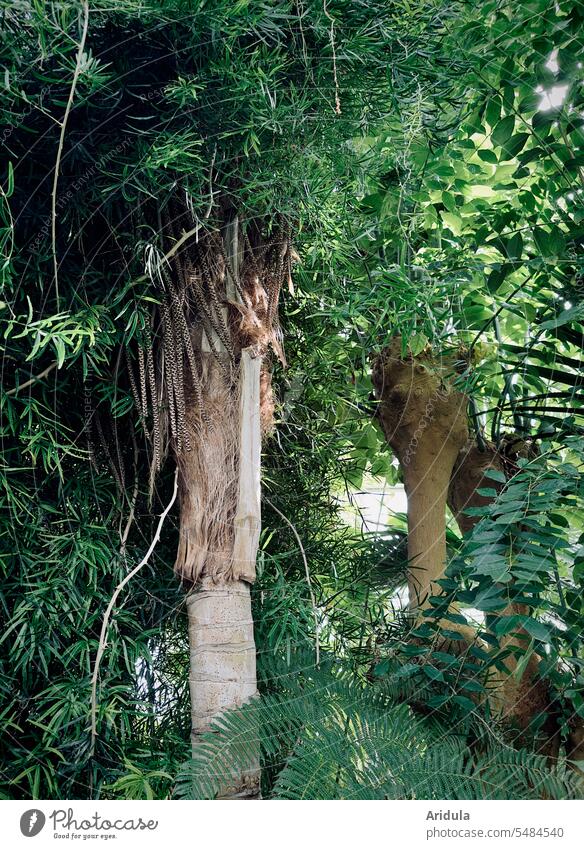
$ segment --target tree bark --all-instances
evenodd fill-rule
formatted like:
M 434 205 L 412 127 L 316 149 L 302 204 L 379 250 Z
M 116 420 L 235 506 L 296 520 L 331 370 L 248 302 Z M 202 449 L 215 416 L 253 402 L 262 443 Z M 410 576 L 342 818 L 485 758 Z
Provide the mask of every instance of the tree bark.
M 187 597 L 190 656 L 191 734 L 192 749 L 195 754 L 201 736 L 224 711 L 241 706 L 257 695 L 256 672 L 256 654 L 249 582 L 241 581 L 214 582 L 210 579 L 203 579 L 201 589 Z M 257 799 L 260 791 L 260 773 L 257 759 L 253 758 L 248 767 L 224 777 L 218 799 Z
M 201 564 L 197 574 L 198 586 L 187 599 L 189 627 L 192 746 L 195 755 L 201 737 L 225 711 L 242 706 L 257 695 L 256 659 L 250 589 L 254 579 L 261 524 L 261 381 L 262 351 L 249 346 L 240 351 L 235 392 L 228 387 L 223 376 L 210 359 L 212 350 L 227 354 L 218 336 L 209 340 L 203 332 L 202 349 L 208 359 L 211 378 L 207 394 L 210 423 L 197 425 L 198 449 L 181 460 L 190 484 L 184 489 L 183 508 L 190 504 L 188 515 L 181 516 L 182 527 L 207 527 L 206 532 L 193 534 L 194 540 L 217 540 L 216 550 L 205 549 L 190 556 Z M 260 793 L 259 748 L 243 768 L 234 768 L 229 776 L 223 776 L 218 797 L 224 799 L 257 799 Z M 226 297 L 230 302 L 242 303 L 233 279 L 240 280 L 239 224 L 237 217 L 225 227 L 225 252 L 228 266 L 224 283 Z M 217 494 L 224 488 L 220 503 L 209 503 L 206 512 L 213 518 L 196 516 L 205 499 L 197 500 L 195 493 L 209 487 L 214 480 Z M 214 457 L 210 447 L 214 440 L 219 453 Z M 187 538 L 184 550 L 189 553 Z M 221 307 L 227 320 L 226 308 Z
M 439 594 L 440 588 L 436 582 L 443 576 L 446 565 L 445 518 L 447 493 L 453 467 L 460 450 L 468 438 L 466 406 L 468 398 L 453 387 L 453 358 L 439 361 L 428 351 L 415 358 L 401 355 L 401 341 L 398 336 L 376 359 L 372 372 L 372 378 L 379 404 L 378 417 L 386 437 L 400 462 L 408 504 L 408 574 L 409 608 L 417 616 L 427 607 L 431 596 Z M 470 637 L 472 629 L 444 621 L 445 629 L 464 632 L 463 636 Z
M 517 732 L 517 741 L 524 745 L 535 742 L 536 750 L 553 758 L 557 757 L 559 746 L 558 726 L 551 709 L 551 696 L 548 683 L 540 677 L 539 670 L 541 658 L 533 652 L 519 677 L 517 673 L 518 665 L 529 648 L 532 637 L 522 628 L 518 627 L 515 632 L 504 636 L 499 642 L 500 648 L 506 655 L 503 660 L 505 671 L 493 670 L 489 677 L 489 702 L 496 715 Z M 493 445 L 487 444 L 482 451 L 473 441 L 469 441 L 459 453 L 453 472 L 448 495 L 448 503 L 463 535 L 470 533 L 481 517 L 466 514 L 467 508 L 484 506 L 493 499 L 479 493 L 477 489 L 488 488 L 500 491 L 504 485 L 485 476 L 489 469 L 505 472 L 504 456 Z M 508 604 L 490 617 L 492 625 L 497 618 L 515 615 L 529 615 L 529 607 L 510 600 Z M 543 715 L 547 718 L 539 732 L 540 740 L 533 724 Z

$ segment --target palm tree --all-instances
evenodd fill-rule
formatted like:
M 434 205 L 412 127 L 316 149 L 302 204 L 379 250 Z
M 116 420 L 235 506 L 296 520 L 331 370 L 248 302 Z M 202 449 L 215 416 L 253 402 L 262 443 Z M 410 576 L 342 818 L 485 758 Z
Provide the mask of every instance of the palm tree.
M 144 417 L 151 413 L 152 478 L 170 446 L 179 468 L 180 526 L 175 572 L 188 588 L 187 604 L 190 653 L 190 681 L 193 751 L 200 736 L 223 711 L 244 704 L 256 695 L 256 662 L 250 594 L 261 528 L 260 485 L 261 434 L 271 428 L 273 407 L 269 355 L 272 350 L 282 357 L 278 324 L 278 299 L 283 279 L 290 274 L 292 248 L 285 224 L 266 237 L 254 226 L 243 227 L 237 214 L 227 220 L 222 229 L 192 237 L 196 224 L 187 221 L 188 210 L 173 202 L 174 219 L 166 218 L 167 255 L 151 266 L 152 279 L 159 282 L 161 304 L 151 328 L 153 344 L 138 353 L 139 379 L 131 378 L 132 385 L 143 387 L 142 398 L 137 395 Z M 230 777 L 222 796 L 253 798 L 259 791 L 259 772 L 253 769 Z

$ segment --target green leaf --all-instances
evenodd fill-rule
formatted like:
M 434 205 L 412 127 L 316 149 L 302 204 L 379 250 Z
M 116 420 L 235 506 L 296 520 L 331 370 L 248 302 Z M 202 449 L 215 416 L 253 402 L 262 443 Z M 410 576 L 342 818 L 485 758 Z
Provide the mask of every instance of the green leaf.
M 514 260 L 518 260 L 521 258 L 523 247 L 523 240 L 521 232 L 518 232 L 506 242 L 506 248 L 509 259 Z
M 498 158 L 495 152 L 491 150 L 487 149 L 479 150 L 477 152 L 478 157 L 483 161 L 492 164 L 498 164 Z
M 63 341 L 60 337 L 56 336 L 53 340 L 54 345 L 57 353 L 57 367 L 61 368 L 63 364 L 65 359 L 66 351 L 65 346 Z
M 12 196 L 14 189 L 14 172 L 12 162 L 13 161 L 9 160 L 7 166 L 7 188 L 5 194 L 6 198 L 10 198 Z
M 457 695 L 452 698 L 452 702 L 460 706 L 464 711 L 468 712 L 472 712 L 476 710 L 476 706 L 473 701 L 463 696 Z
M 473 679 L 469 679 L 461 682 L 461 687 L 471 692 L 483 692 L 485 688 L 481 682 Z
M 486 469 L 485 476 L 492 480 L 499 481 L 497 482 L 505 483 L 507 479 L 504 473 L 498 470 L 494 469 Z
M 390 662 L 388 659 L 384 659 L 377 664 L 374 668 L 373 672 L 376 677 L 381 677 L 385 676 L 388 672 L 390 667 Z
M 515 117 L 511 115 L 502 119 L 495 127 L 491 135 L 491 140 L 494 145 L 501 146 L 511 138 L 515 124 Z
M 454 195 L 447 191 L 442 191 L 442 202 L 448 211 L 456 214 L 457 207 Z
M 537 92 L 534 91 L 521 99 L 518 105 L 518 111 L 522 113 L 535 111 L 539 106 L 541 99 L 541 95 Z
M 506 158 L 513 158 L 523 149 L 529 138 L 529 133 L 519 133 L 514 135 L 502 145 L 503 151 Z
M 539 640 L 548 642 L 551 641 L 551 632 L 550 627 L 543 623 L 527 616 L 523 620 L 523 625 L 526 631 L 534 638 Z
M 412 355 L 416 356 L 424 350 L 428 343 L 428 339 L 426 335 L 422 333 L 414 333 L 409 339 L 408 346 Z
M 433 681 L 438 681 L 442 682 L 445 680 L 443 672 L 440 670 L 427 664 L 425 664 L 422 668 L 427 677 Z
M 533 233 L 534 240 L 537 248 L 543 257 L 550 257 L 559 256 L 563 254 L 565 250 L 565 238 L 561 230 L 556 225 L 550 225 L 549 231 L 539 226 L 534 228 Z
M 485 117 L 488 123 L 493 128 L 499 120 L 501 111 L 501 101 L 496 97 L 489 99 L 485 111 Z
M 463 226 L 463 222 L 461 217 L 455 214 L 442 210 L 441 209 L 440 215 L 446 225 L 452 232 L 456 236 L 460 236 Z

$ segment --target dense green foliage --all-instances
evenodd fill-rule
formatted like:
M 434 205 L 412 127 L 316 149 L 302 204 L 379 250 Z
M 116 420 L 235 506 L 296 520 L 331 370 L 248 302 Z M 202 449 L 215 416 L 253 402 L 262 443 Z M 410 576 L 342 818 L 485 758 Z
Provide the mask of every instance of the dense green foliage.
M 279 403 L 277 428 L 264 447 L 264 527 L 254 600 L 265 745 L 264 793 L 275 796 L 450 797 L 576 795 L 562 762 L 553 776 L 535 756 L 512 750 L 501 734 L 484 741 L 485 710 L 477 702 L 485 667 L 410 643 L 394 596 L 405 569 L 403 524 L 396 520 L 385 534 L 357 534 L 343 522 L 337 498 L 361 487 L 364 473 L 394 484 L 398 474 L 373 416 L 368 359 L 397 331 L 412 352 L 464 345 L 469 352 L 463 380 L 473 399 L 469 413 L 479 436 L 498 442 L 507 432 L 535 438 L 540 453 L 519 471 L 465 542 L 450 534 L 453 557 L 445 588 L 469 606 L 489 614 L 498 607 L 496 580 L 529 601 L 533 648 L 545 653 L 563 719 L 584 715 L 581 626 L 582 552 L 582 239 L 584 168 L 582 6 L 575 0 L 454 4 L 275 0 L 265 3 L 183 0 L 99 3 L 1 3 L 2 139 L 6 154 L 1 187 L 2 303 L 2 611 L 0 709 L 3 730 L 2 793 L 9 798 L 161 797 L 172 794 L 179 770 L 178 795 L 213 795 L 204 773 L 187 766 L 189 726 L 184 594 L 171 573 L 178 532 L 173 518 L 148 566 L 127 588 L 111 625 L 100 678 L 97 751 L 89 756 L 90 679 L 103 613 L 116 584 L 146 551 L 170 490 L 171 462 L 159 477 L 153 505 L 148 504 L 148 455 L 122 356 L 123 347 L 143 338 L 156 292 L 148 271 L 162 247 L 156 217 L 178 185 L 186 196 L 195 226 L 212 227 L 220 205 L 236 208 L 248 221 L 289 221 L 300 257 L 281 311 L 289 369 L 275 373 Z M 271 503 L 294 524 L 306 552 L 316 597 L 323 668 L 314 670 L 314 614 L 297 540 Z M 252 708 L 225 720 L 240 731 L 259 718 Z M 329 658 L 343 659 L 343 674 L 331 672 Z
M 444 723 L 432 716 L 417 716 L 406 704 L 395 701 L 389 694 L 365 686 L 337 664 L 334 671 L 326 665 L 306 672 L 299 678 L 296 670 L 280 669 L 277 696 L 267 692 L 259 703 L 252 703 L 225 716 L 203 740 L 197 756 L 186 763 L 178 777 L 176 792 L 179 798 L 213 798 L 235 763 L 250 768 L 256 755 L 257 730 L 259 726 L 263 755 L 268 771 L 272 762 L 279 765 L 273 786 L 267 791 L 272 799 L 521 799 L 537 793 L 560 799 L 579 797 L 578 779 L 564 767 L 551 773 L 544 757 L 517 750 L 468 722 L 463 726 Z M 473 738 L 468 737 L 471 729 L 479 733 Z

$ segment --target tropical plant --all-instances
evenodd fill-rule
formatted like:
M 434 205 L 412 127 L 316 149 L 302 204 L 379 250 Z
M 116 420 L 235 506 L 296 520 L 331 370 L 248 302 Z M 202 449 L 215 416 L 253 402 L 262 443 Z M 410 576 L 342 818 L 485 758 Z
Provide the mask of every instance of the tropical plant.
M 4 165 L 0 196 L 2 300 L 2 609 L 7 622 L 0 636 L 3 795 L 10 798 L 198 798 L 257 790 L 259 763 L 264 796 L 347 798 L 571 798 L 582 793 L 566 761 L 580 761 L 577 717 L 584 719 L 581 646 L 582 522 L 581 487 L 582 280 L 582 7 L 575 1 L 408 3 L 270 0 L 266 4 L 184 1 L 40 4 L 0 2 Z M 461 415 L 470 435 L 468 451 L 454 456 L 443 489 L 460 529 L 433 523 L 451 565 L 439 564 L 434 593 L 413 634 L 401 591 L 411 570 L 404 516 L 392 518 L 386 532 L 356 531 L 344 522 L 345 504 L 372 478 L 390 488 L 401 476 L 381 428 L 371 375 L 371 362 L 399 334 L 401 358 L 430 358 L 463 397 Z M 208 595 L 244 599 L 249 693 L 236 686 L 221 709 L 254 693 L 253 667 L 257 653 L 259 699 L 196 727 L 194 760 L 188 671 L 194 642 L 210 658 L 218 633 L 196 626 L 205 593 L 190 592 L 203 577 Z M 265 433 L 262 445 L 262 531 L 249 513 L 245 571 L 234 574 L 233 543 L 242 468 L 258 473 L 257 427 L 249 464 L 238 459 L 240 366 L 249 347 L 260 355 Z M 495 682 L 522 682 L 541 699 L 563 745 L 552 765 L 533 752 L 542 733 L 536 715 L 510 728 L 489 698 Z M 463 498 L 453 497 L 453 486 L 468 460 L 477 475 Z M 473 608 L 475 642 L 452 651 Z M 192 667 L 195 702 L 212 691 Z M 228 433 L 214 455 L 210 436 Z M 174 461 L 180 466 L 175 518 Z M 211 505 L 201 482 L 217 486 Z

